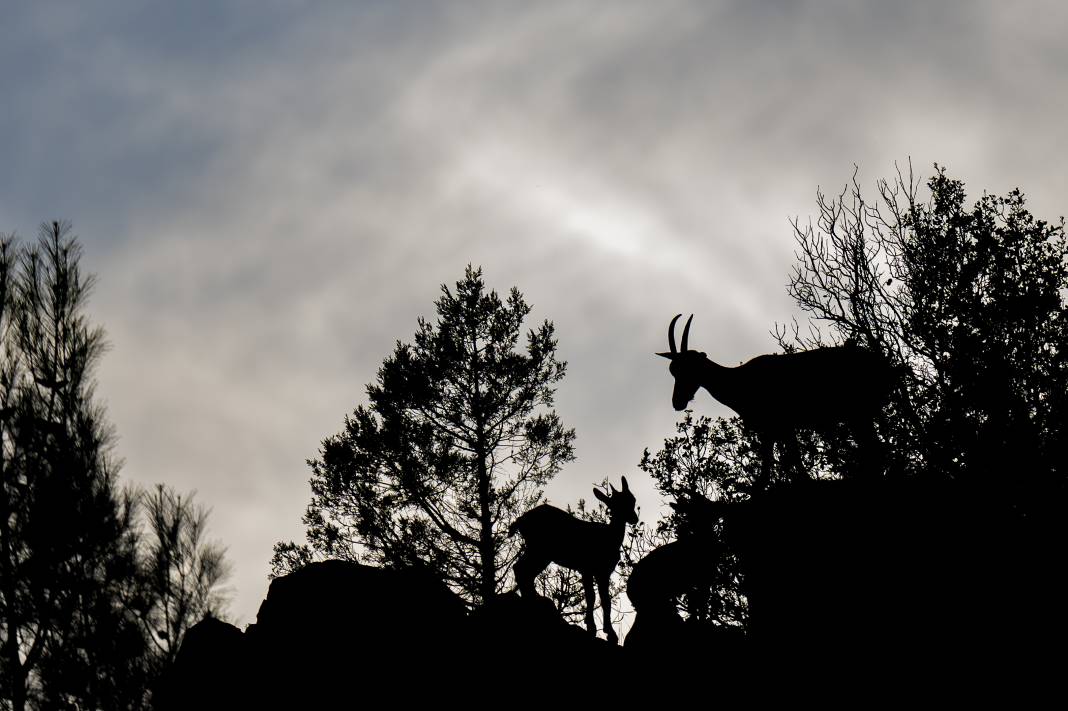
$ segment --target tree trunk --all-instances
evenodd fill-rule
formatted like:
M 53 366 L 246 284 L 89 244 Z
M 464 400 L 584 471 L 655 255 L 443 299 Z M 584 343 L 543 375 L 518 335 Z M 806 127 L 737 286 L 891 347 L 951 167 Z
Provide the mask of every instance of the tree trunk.
M 8 613 L 5 622 L 7 636 L 2 654 L 7 658 L 8 676 L 7 683 L 10 688 L 10 695 L 11 707 L 13 711 L 24 711 L 26 702 L 26 692 L 27 670 L 20 659 L 18 637 L 18 622 L 12 610 L 14 606 L 14 597 L 5 591 L 5 598 L 9 601 L 7 605 Z
M 11 563 L 12 557 L 11 545 L 5 530 L 0 536 L 0 554 L 4 584 L 2 592 L 5 604 L 6 618 L 0 624 L 6 627 L 6 636 L 4 648 L 0 653 L 7 658 L 8 676 L 7 682 L 10 687 L 10 699 L 13 711 L 24 711 L 26 702 L 26 670 L 20 660 L 18 639 L 19 625 L 16 610 L 17 603 L 16 598 L 15 578 Z M 4 516 L 3 525 L 8 525 L 10 515 L 5 496 Z
M 495 575 L 496 571 L 495 558 L 495 548 L 492 525 L 491 506 L 492 508 L 490 473 L 487 466 L 484 439 L 481 424 L 479 422 L 478 443 L 476 448 L 480 529 L 479 549 L 481 568 L 481 593 L 483 605 L 488 603 L 496 594 Z
M 10 618 L 5 622 L 9 625 L 7 638 L 3 655 L 7 657 L 8 675 L 7 683 L 10 687 L 11 710 L 16 711 L 24 711 L 26 702 L 26 670 L 19 658 L 17 635 L 17 630 L 10 627 L 12 621 Z
M 496 593 L 495 576 L 496 571 L 494 538 L 493 533 L 491 476 L 487 463 L 488 449 L 484 406 L 480 384 L 481 372 L 481 364 L 476 356 L 472 364 L 473 397 L 472 402 L 472 413 L 475 426 L 475 448 L 479 511 L 479 549 L 481 573 L 480 589 L 483 606 L 492 600 Z M 472 352 L 478 355 L 479 349 L 477 336 L 472 344 Z

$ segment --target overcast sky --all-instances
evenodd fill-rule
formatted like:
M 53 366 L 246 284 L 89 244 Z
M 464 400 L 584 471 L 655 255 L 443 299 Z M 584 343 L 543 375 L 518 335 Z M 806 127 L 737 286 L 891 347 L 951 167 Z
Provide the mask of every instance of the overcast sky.
M 300 517 L 310 498 L 306 462 L 356 405 L 396 340 L 411 340 L 418 316 L 431 316 L 440 285 L 460 279 L 468 262 L 483 266 L 488 284 L 502 292 L 516 285 L 534 307 L 533 320 L 554 320 L 569 374 L 559 387 L 557 412 L 578 433 L 577 456 L 548 491 L 557 504 L 589 497 L 592 483 L 627 474 L 650 521 L 659 501 L 636 465 L 645 446 L 656 448 L 676 423 L 666 362 L 651 355 L 666 348 L 666 325 L 675 312 L 696 313 L 690 343 L 726 365 L 775 349 L 770 329 L 795 314 L 784 288 L 794 255 L 790 218 L 814 215 L 816 189 L 840 190 L 857 166 L 865 189 L 909 160 L 923 176 L 937 160 L 975 195 L 1021 187 L 1038 216 L 1053 220 L 1065 212 L 1068 192 L 1068 6 L 1062 3 L 902 2 L 275 2 L 5 2 L 0 26 L 0 230 L 32 239 L 41 220 L 69 219 L 84 243 L 86 266 L 100 279 L 90 311 L 113 345 L 98 371 L 99 390 L 118 433 L 126 480 L 195 489 L 235 567 L 233 616 L 250 623 L 263 596 L 273 542 L 304 537 Z M 694 406 L 698 414 L 728 414 L 702 392 Z

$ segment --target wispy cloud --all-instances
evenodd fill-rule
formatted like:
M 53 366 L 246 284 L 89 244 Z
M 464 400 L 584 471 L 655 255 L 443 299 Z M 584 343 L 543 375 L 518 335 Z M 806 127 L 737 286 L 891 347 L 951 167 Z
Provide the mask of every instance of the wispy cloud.
M 85 241 L 88 265 L 101 278 L 93 309 L 114 345 L 99 374 L 130 478 L 198 489 L 237 565 L 237 615 L 251 621 L 265 589 L 266 562 L 274 540 L 301 536 L 299 518 L 308 498 L 305 461 L 355 404 L 395 340 L 411 338 L 418 315 L 430 315 L 439 283 L 456 281 L 468 261 L 484 265 L 489 283 L 502 290 L 517 284 L 535 306 L 535 317 L 555 320 L 569 373 L 558 394 L 560 415 L 579 432 L 579 459 L 550 490 L 557 501 L 588 495 L 591 482 L 628 472 L 647 512 L 656 500 L 634 469 L 643 446 L 655 446 L 673 427 L 669 375 L 652 353 L 664 347 L 666 323 L 675 312 L 695 312 L 694 343 L 728 364 L 771 349 L 770 328 L 793 314 L 783 288 L 793 253 L 788 218 L 812 213 L 815 188 L 842 186 L 857 163 L 867 185 L 910 157 L 922 173 L 937 159 L 977 191 L 1023 187 L 1044 218 L 1064 212 L 1068 54 L 1059 32 L 1068 13 L 1055 3 L 787 3 L 769 2 L 363 3 L 73 4 L 36 3 L 7 11 L 0 33 L 0 156 L 0 229 L 31 233 L 40 219 L 70 218 Z M 725 412 L 707 399 L 697 409 Z

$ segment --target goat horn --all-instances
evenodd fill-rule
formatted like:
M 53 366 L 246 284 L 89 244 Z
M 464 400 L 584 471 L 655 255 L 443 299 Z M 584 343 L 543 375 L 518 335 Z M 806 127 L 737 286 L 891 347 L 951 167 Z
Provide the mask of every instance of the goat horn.
M 692 313 L 686 322 L 682 336 L 681 348 L 683 352 L 688 351 L 688 338 L 689 332 L 693 317 Z
M 623 476 L 622 479 L 622 491 L 626 492 L 629 491 L 629 486 L 625 476 Z
M 682 314 L 677 314 L 670 322 L 668 333 L 668 339 L 671 353 L 674 354 L 678 352 L 675 339 L 674 330 L 676 323 Z

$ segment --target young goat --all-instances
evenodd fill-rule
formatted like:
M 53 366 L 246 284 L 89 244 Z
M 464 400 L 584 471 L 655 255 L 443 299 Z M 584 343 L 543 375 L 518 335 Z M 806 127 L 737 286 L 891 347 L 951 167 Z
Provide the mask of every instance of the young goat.
M 610 577 L 620 558 L 620 551 L 627 523 L 637 524 L 636 501 L 624 476 L 620 492 L 609 484 L 610 496 L 594 488 L 594 495 L 609 508 L 610 522 L 605 524 L 581 520 L 558 508 L 543 504 L 520 516 L 509 529 L 509 534 L 521 533 L 526 546 L 513 567 L 521 596 L 527 599 L 537 597 L 534 585 L 535 578 L 551 562 L 581 573 L 586 601 L 586 626 L 591 635 L 596 635 L 594 607 L 594 580 L 598 586 L 603 612 L 603 629 L 610 643 L 617 644 L 618 639 L 611 625 L 611 600 L 609 588 Z

